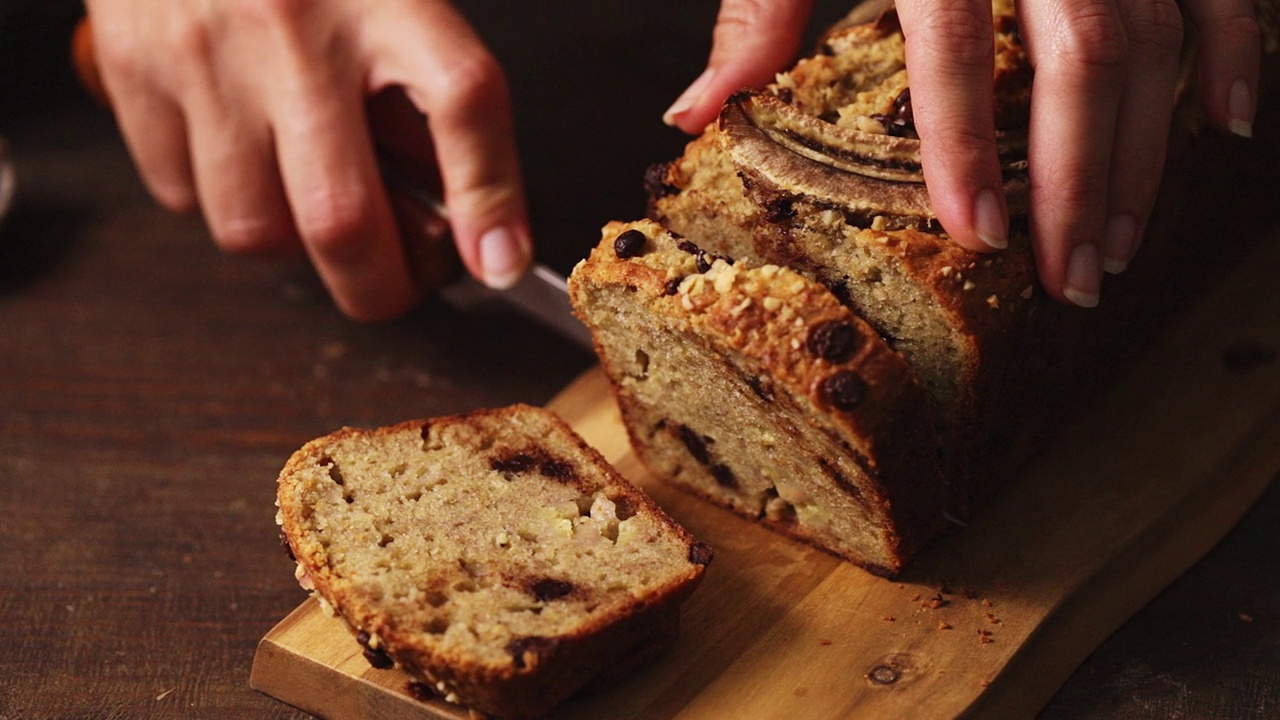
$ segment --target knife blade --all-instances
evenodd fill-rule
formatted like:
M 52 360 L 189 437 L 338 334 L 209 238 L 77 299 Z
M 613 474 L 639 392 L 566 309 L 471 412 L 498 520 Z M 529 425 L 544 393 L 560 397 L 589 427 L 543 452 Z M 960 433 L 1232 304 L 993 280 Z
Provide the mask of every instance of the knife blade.
M 427 184 L 400 170 L 395 162 L 384 153 L 381 157 L 382 174 L 388 191 L 391 195 L 410 267 L 419 285 L 433 291 L 455 308 L 465 311 L 496 299 L 590 351 L 593 347 L 590 331 L 575 316 L 569 299 L 566 279 L 547 265 L 535 261 L 515 285 L 501 290 L 490 288 L 463 271 L 456 255 L 448 222 L 448 209 Z

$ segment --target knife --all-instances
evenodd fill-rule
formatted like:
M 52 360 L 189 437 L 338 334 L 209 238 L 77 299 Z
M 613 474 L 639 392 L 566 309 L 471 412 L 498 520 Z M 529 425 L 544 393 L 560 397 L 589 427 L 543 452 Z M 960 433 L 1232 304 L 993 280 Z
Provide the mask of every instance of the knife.
M 433 290 L 443 299 L 456 308 L 466 311 L 492 300 L 500 301 L 588 350 L 594 348 L 590 332 L 575 316 L 568 295 L 566 278 L 544 264 L 535 261 L 518 282 L 510 288 L 499 290 L 488 287 L 462 270 L 454 248 L 448 222 L 448 211 L 439 197 L 427 184 L 416 180 L 411 174 L 399 171 L 389 155 L 380 152 L 382 174 L 393 203 L 409 263 L 416 281 L 424 288 Z
M 420 174 L 408 170 L 405 164 L 383 148 L 378 148 L 379 166 L 399 228 L 406 258 L 415 282 L 424 291 L 436 293 L 455 308 L 466 311 L 493 300 L 500 301 L 584 348 L 593 349 L 590 332 L 574 315 L 568 296 L 566 279 L 548 266 L 535 262 L 514 286 L 501 290 L 487 287 L 464 271 L 454 245 L 446 208 L 439 196 Z M 79 22 L 72 37 L 72 59 L 79 79 L 89 93 L 105 105 L 111 104 L 99 76 L 90 20 L 86 17 Z

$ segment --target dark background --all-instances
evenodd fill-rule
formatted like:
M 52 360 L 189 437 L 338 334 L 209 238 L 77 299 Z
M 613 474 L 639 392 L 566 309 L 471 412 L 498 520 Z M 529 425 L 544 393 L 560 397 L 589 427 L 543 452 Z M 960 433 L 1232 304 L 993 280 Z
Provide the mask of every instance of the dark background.
M 84 97 L 69 70 L 67 41 L 81 10 L 78 2 L 0 2 L 0 132 L 10 140 L 20 178 L 17 208 L 0 228 L 0 718 L 296 718 L 302 714 L 247 687 L 255 642 L 304 598 L 277 543 L 272 508 L 275 474 L 293 448 L 341 425 L 374 425 L 516 402 L 543 403 L 591 363 L 590 357 L 520 318 L 492 309 L 466 314 L 431 299 L 401 320 L 368 326 L 337 315 L 306 263 L 229 257 L 216 252 L 199 218 L 169 216 L 147 199 L 107 113 Z M 509 72 L 539 254 L 565 271 L 594 244 L 601 223 L 642 214 L 642 169 L 679 154 L 685 136 L 660 124 L 661 112 L 703 68 L 716 8 L 714 2 L 491 2 L 463 4 Z M 1280 718 L 1280 491 L 1274 486 L 1221 546 L 1098 648 L 1042 713 L 1041 718 Z M 816 27 L 841 14 L 844 4 L 822 2 Z

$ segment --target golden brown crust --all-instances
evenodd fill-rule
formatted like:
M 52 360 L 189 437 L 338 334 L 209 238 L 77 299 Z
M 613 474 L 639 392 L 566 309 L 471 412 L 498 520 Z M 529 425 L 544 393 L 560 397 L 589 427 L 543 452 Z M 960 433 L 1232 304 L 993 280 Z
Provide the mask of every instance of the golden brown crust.
M 902 357 L 826 289 L 785 268 L 712 257 L 651 221 L 606 225 L 601 242 L 570 277 L 571 296 L 581 318 L 592 328 L 601 360 L 615 387 L 630 435 L 640 457 L 659 475 L 688 490 L 881 573 L 891 573 L 941 525 L 944 497 L 928 400 Z M 766 504 L 779 500 L 823 494 L 825 506 L 812 509 L 812 514 L 862 514 L 878 539 L 868 549 L 828 531 L 828 517 L 809 524 L 804 506 L 796 516 L 770 517 Z M 725 438 L 744 431 L 784 436 L 796 422 L 817 427 L 820 441 L 796 434 L 773 455 L 762 449 L 734 446 Z M 779 473 L 757 483 L 750 476 L 762 466 L 784 466 L 803 446 L 815 453 L 795 464 L 809 464 L 813 481 Z M 747 422 L 714 410 L 734 388 L 751 388 L 739 393 L 739 407 L 760 406 Z M 663 374 L 668 370 L 686 378 L 705 372 L 717 385 L 691 385 Z M 664 362 L 652 347 L 672 344 L 684 347 L 677 359 Z M 643 244 L 619 257 L 618 244 L 623 235 Z M 645 356 L 643 371 L 629 369 L 637 353 Z M 624 312 L 634 332 L 616 330 Z M 798 488 L 811 481 L 826 486 L 819 490 Z
M 710 554 L 555 416 L 537 408 L 519 406 L 368 430 L 347 428 L 310 442 L 291 457 L 279 476 L 279 519 L 299 569 L 299 579 L 357 631 L 372 663 L 382 655 L 443 697 L 501 717 L 536 717 L 640 646 L 671 643 L 679 605 L 698 583 Z M 591 561 L 578 550 L 590 547 Z

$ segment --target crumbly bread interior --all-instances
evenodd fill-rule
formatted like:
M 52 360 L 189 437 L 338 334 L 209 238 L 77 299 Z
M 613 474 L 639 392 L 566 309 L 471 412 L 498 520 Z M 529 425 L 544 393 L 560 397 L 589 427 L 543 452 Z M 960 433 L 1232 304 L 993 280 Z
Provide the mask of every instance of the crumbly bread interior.
M 932 490 L 935 502 L 918 502 L 922 514 L 940 514 L 942 492 L 926 405 L 906 365 L 824 288 L 785 268 L 708 257 L 651 221 L 607 226 L 601 243 L 570 280 L 575 306 L 595 335 L 599 352 L 614 385 L 637 454 L 659 477 L 784 532 L 885 573 L 898 569 L 906 543 L 899 535 L 909 523 L 904 516 L 890 517 L 892 488 L 881 477 L 907 477 Z M 856 373 L 867 390 L 856 413 L 833 409 L 815 389 L 826 375 Z M 837 363 L 807 357 L 814 329 L 826 325 L 858 336 L 858 353 Z M 613 243 L 626 232 L 648 236 L 643 253 L 618 259 Z
M 304 585 L 314 587 L 353 627 L 365 631 L 404 668 L 421 671 L 428 681 L 452 678 L 439 689 L 456 693 L 468 704 L 465 675 L 492 677 L 536 671 L 556 641 L 584 637 L 688 587 L 699 578 L 710 553 L 664 515 L 645 495 L 622 479 L 559 420 L 539 408 L 519 407 L 431 421 L 418 421 L 372 431 L 346 430 L 308 444 L 293 457 L 280 478 L 281 518 Z

